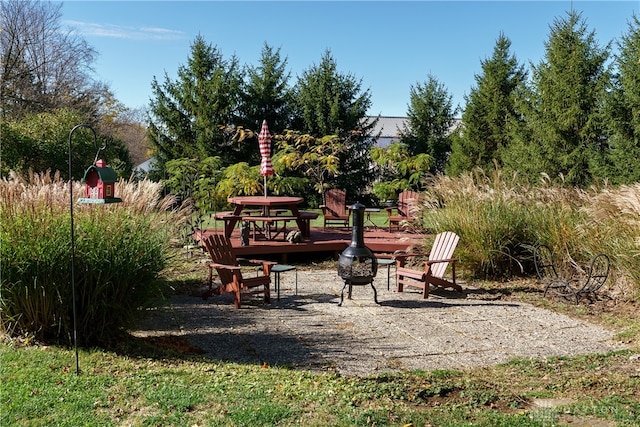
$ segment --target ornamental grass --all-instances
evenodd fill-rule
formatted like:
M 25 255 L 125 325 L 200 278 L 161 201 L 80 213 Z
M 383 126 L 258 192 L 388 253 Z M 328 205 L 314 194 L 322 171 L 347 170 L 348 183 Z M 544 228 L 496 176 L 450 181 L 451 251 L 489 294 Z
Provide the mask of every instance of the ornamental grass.
M 532 249 L 539 244 L 550 246 L 560 262 L 578 267 L 587 265 L 592 257 L 599 253 L 606 253 L 612 261 L 609 285 L 625 298 L 633 299 L 640 295 L 640 184 L 615 187 L 604 185 L 584 189 L 563 187 L 543 178 L 541 185 L 533 186 L 522 182 L 516 175 L 506 176 L 500 171 L 489 173 L 478 170 L 458 177 L 439 176 L 431 179 L 425 194 L 420 216 L 425 229 L 435 232 L 452 230 L 462 237 L 456 254 L 464 261 L 467 272 L 474 277 L 500 279 L 515 274 L 534 274 Z
M 143 310 L 162 297 L 164 290 L 158 276 L 166 264 L 170 240 L 187 214 L 185 210 L 172 210 L 174 199 L 161 196 L 161 185 L 149 181 L 127 182 L 121 180 L 116 186 L 116 194 L 124 202 L 110 205 L 77 205 L 76 200 L 84 195 L 84 186 L 78 182 L 74 183 L 75 262 L 74 261 L 78 345 L 96 345 L 109 343 L 125 328 L 133 324 Z M 0 315 L 0 326 L 5 333 L 52 343 L 71 344 L 73 335 L 71 268 L 71 233 L 69 183 L 61 180 L 58 174 L 43 173 L 24 176 L 12 173 L 0 182 Z

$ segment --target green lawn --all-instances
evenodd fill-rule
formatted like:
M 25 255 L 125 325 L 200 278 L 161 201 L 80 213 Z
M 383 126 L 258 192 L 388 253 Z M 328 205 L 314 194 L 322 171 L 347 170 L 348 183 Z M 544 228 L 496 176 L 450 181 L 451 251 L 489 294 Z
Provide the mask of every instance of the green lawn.
M 373 212 L 370 214 L 370 218 L 378 227 L 385 228 L 388 226 L 388 216 L 385 210 L 382 208 L 380 212 Z M 318 218 L 311 221 L 311 227 L 323 227 L 323 217 L 321 209 L 304 209 L 304 211 L 314 212 L 318 213 Z M 212 214 L 210 217 L 205 218 L 205 221 L 202 228 L 213 228 L 222 229 L 223 225 L 222 221 L 214 221 Z M 367 219 L 365 225 L 370 225 Z
M 34 345 L 23 340 L 5 341 L 0 345 L 0 426 L 121 426 L 291 426 L 295 425 L 326 426 L 542 426 L 565 425 L 640 426 L 640 378 L 638 367 L 640 321 L 633 307 L 615 306 L 610 313 L 589 313 L 588 307 L 557 303 L 546 299 L 536 302 L 529 293 L 518 291 L 518 284 L 486 283 L 515 299 L 541 304 L 569 315 L 586 317 L 590 321 L 601 321 L 621 331 L 618 337 L 631 344 L 633 350 L 605 354 L 532 360 L 514 360 L 509 363 L 485 368 L 382 374 L 364 378 L 314 373 L 282 367 L 259 366 L 215 361 L 190 353 L 190 347 L 178 337 L 162 341 L 129 337 L 108 350 L 79 350 L 81 374 L 76 376 L 74 349 Z M 162 278 L 178 292 L 203 281 L 204 269 L 184 256 L 175 256 Z
M 31 346 L 20 348 L 5 344 L 0 345 L 0 372 L 2 379 L 0 426 L 61 426 L 155 425 L 170 426 L 271 426 L 275 425 L 348 426 L 366 425 L 415 426 L 548 426 L 581 420 L 584 425 L 593 425 L 596 420 L 608 420 L 617 426 L 637 426 L 640 422 L 640 381 L 636 372 L 623 373 L 629 368 L 630 352 L 568 358 L 553 358 L 542 360 L 518 360 L 495 367 L 465 371 L 436 371 L 374 376 L 369 378 L 353 378 L 278 368 L 217 362 L 198 357 L 187 356 L 138 343 L 137 349 L 117 352 L 94 350 L 80 352 L 81 375 L 75 375 L 74 351 L 64 348 Z M 535 407 L 536 399 L 557 399 L 561 406 L 540 409 Z

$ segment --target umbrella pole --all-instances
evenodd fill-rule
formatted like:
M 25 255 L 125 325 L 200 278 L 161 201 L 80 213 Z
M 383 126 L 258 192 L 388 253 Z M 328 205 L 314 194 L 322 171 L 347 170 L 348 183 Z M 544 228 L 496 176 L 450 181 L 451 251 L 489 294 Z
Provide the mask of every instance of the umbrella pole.
M 264 178 L 264 186 L 263 184 L 264 190 L 264 197 L 267 197 L 267 177 L 266 175 L 262 178 Z

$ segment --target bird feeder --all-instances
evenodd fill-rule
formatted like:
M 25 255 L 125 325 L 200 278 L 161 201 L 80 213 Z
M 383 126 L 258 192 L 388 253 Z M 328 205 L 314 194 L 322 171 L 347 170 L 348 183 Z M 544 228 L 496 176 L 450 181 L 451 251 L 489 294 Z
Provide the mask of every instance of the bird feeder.
M 78 200 L 78 203 L 100 204 L 115 203 L 122 202 L 121 198 L 115 197 L 115 184 L 117 180 L 117 176 L 114 170 L 106 164 L 105 160 L 99 159 L 91 166 L 86 171 L 82 180 L 85 182 L 85 197 Z

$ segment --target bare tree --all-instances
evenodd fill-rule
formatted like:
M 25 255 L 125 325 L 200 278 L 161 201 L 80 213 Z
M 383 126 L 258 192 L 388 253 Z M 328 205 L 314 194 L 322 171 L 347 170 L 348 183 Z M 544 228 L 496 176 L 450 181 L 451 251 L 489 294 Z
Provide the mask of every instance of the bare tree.
M 78 109 L 89 115 L 96 114 L 96 106 L 103 95 L 105 85 L 94 81 L 90 76 L 96 52 L 87 42 L 71 30 L 63 28 L 60 24 L 62 4 L 32 0 L 3 0 L 0 4 L 0 109 L 3 117 L 20 117 L 27 112 L 40 112 L 62 107 Z
M 151 145 L 148 138 L 146 125 L 145 121 L 148 113 L 145 108 L 130 109 L 110 94 L 105 99 L 101 107 L 98 128 L 101 134 L 108 135 L 124 142 L 128 150 L 133 165 L 137 165 L 149 159 L 151 151 Z

